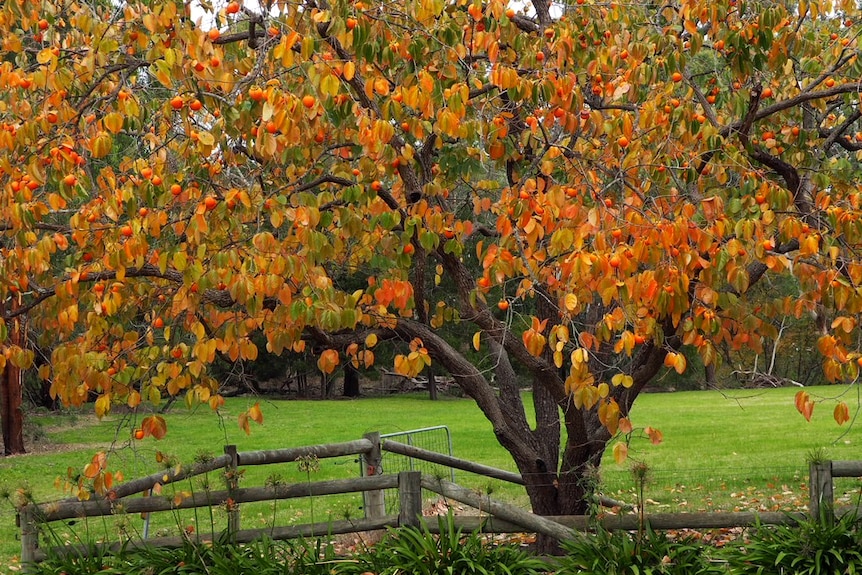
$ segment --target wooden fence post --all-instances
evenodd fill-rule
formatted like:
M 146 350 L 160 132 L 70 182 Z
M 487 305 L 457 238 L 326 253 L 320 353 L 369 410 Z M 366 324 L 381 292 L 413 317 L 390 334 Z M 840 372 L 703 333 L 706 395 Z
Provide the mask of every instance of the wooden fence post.
M 813 520 L 818 521 L 822 520 L 827 523 L 831 524 L 834 518 L 834 503 L 833 488 L 832 465 L 832 461 L 825 461 L 823 462 L 811 462 L 809 465 L 809 489 L 810 493 L 809 506 L 809 512 Z
M 230 538 L 233 538 L 240 528 L 240 512 L 238 504 L 233 496 L 233 492 L 238 488 L 238 483 L 239 479 L 238 472 L 238 457 L 236 445 L 228 445 L 224 447 L 224 453 L 230 457 L 225 468 L 225 473 L 226 485 L 230 496 L 226 502 L 228 517 L 228 534 Z
M 28 505 L 18 511 L 18 521 L 21 532 L 21 562 L 24 567 L 25 571 L 29 570 L 34 566 L 36 551 L 38 547 L 38 539 L 39 531 L 37 522 L 34 516 L 36 506 Z
M 362 476 L 368 476 L 383 474 L 382 463 L 380 432 L 371 432 L 364 435 L 363 437 L 372 443 L 371 451 L 361 456 L 362 464 Z M 363 491 L 365 519 L 381 518 L 386 514 L 384 494 L 383 490 Z
M 398 477 L 399 509 L 398 527 L 405 526 L 419 527 L 422 515 L 421 476 L 421 472 L 417 471 L 400 471 Z

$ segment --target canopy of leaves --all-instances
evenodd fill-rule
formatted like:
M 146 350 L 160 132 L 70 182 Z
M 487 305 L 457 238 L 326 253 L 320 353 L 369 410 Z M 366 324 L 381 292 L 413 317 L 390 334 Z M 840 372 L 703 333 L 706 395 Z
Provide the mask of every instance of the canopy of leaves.
M 0 7 L 0 300 L 18 299 L 5 318 L 25 315 L 52 342 L 53 356 L 41 373 L 64 403 L 78 404 L 97 394 L 96 412 L 178 394 L 219 407 L 218 385 L 207 373 L 217 354 L 234 361 L 258 356 L 251 336 L 263 333 L 268 351 L 316 349 L 324 373 L 345 362 L 370 367 L 378 341 L 396 334 L 410 345 L 394 361 L 399 372 L 413 375 L 450 350 L 432 331 L 452 321 L 475 323 L 477 348 L 501 349 L 547 385 L 558 405 L 594 412 L 610 433 L 616 432 L 634 397 L 663 364 L 682 373 L 687 367 L 680 345 L 696 348 L 705 366 L 719 361 L 719 349 L 761 348 L 776 316 L 812 314 L 823 319 L 819 346 L 828 378 L 848 382 L 858 377 L 858 321 L 862 300 L 859 47 L 862 24 L 854 1 L 687 0 L 662 3 L 584 1 L 513 9 L 501 0 L 279 1 L 256 6 L 168 1 L 95 2 L 18 0 Z M 749 287 L 771 274 L 793 276 L 797 295 L 748 299 Z M 30 365 L 33 354 L 10 344 L 0 323 L 0 364 Z M 442 362 L 454 374 L 459 365 L 451 358 Z

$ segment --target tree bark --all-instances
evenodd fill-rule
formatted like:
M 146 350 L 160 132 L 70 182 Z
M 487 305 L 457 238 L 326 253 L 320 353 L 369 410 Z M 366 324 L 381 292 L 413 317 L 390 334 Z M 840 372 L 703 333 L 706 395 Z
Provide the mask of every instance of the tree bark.
M 345 365 L 344 372 L 344 381 L 343 396 L 352 398 L 359 397 L 360 393 L 360 388 L 359 373 L 352 363 L 348 361 Z
M 4 449 L 4 455 L 22 454 L 26 452 L 24 444 L 23 431 L 24 420 L 22 407 L 23 403 L 23 385 L 22 370 L 7 360 L 3 369 L 0 373 L 0 423 L 2 430 Z M 23 315 L 8 321 L 9 343 L 16 346 L 24 347 L 26 343 L 25 322 Z M 6 303 L 0 302 L 0 315 L 5 317 Z M 14 310 L 18 307 L 16 301 L 13 297 L 10 309 Z

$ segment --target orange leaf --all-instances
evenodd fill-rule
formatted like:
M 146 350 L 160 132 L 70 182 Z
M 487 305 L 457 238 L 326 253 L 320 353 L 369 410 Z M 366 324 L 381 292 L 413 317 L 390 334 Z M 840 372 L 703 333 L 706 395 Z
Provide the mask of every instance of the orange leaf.
M 145 436 L 151 436 L 158 440 L 159 440 L 165 437 L 167 429 L 166 422 L 161 416 L 156 415 L 152 416 L 149 416 L 143 419 L 141 424 L 141 428 L 144 432 Z
M 339 356 L 337 351 L 332 349 L 327 349 L 321 353 L 317 363 L 320 370 L 327 374 L 331 374 L 339 363 L 340 361 Z
M 645 428 L 644 427 L 644 431 L 648 436 L 652 444 L 656 445 L 660 444 L 663 440 L 663 436 L 662 432 L 649 426 Z
M 835 406 L 834 413 L 834 418 L 839 425 L 842 425 L 846 422 L 850 420 L 850 416 L 849 409 L 848 405 L 844 402 L 840 402 Z
M 628 434 L 632 432 L 633 428 L 631 422 L 627 417 L 622 417 L 624 418 L 620 418 L 618 426 L 619 431 L 624 434 Z
M 813 412 L 814 404 L 807 392 L 803 391 L 799 391 L 795 396 L 795 404 L 798 411 L 804 416 L 807 421 L 810 421 Z

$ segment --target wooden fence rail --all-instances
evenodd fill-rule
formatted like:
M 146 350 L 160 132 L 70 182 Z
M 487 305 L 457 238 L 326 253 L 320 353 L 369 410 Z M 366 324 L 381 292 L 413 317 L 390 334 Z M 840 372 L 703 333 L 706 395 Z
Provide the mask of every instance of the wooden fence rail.
M 387 475 L 382 473 L 381 452 L 387 451 L 522 485 L 524 481 L 519 474 L 433 452 L 391 440 L 381 443 L 379 434 L 375 432 L 355 441 L 266 451 L 239 452 L 232 446 L 225 447 L 225 455 L 190 466 L 157 473 L 119 485 L 103 496 L 87 501 L 70 499 L 49 503 L 27 505 L 19 510 L 23 565 L 44 560 L 45 553 L 38 549 L 39 525 L 74 518 L 112 515 L 119 513 L 153 513 L 212 506 L 228 507 L 227 537 L 240 544 L 264 536 L 282 539 L 313 535 L 345 533 L 419 524 L 422 519 L 422 488 L 480 510 L 480 517 L 456 517 L 456 526 L 468 530 L 481 529 L 487 532 L 535 532 L 561 539 L 571 538 L 573 529 L 588 530 L 599 524 L 608 529 L 634 530 L 640 527 L 638 514 L 606 514 L 595 517 L 580 516 L 542 517 L 445 480 L 410 471 Z M 694 513 L 648 514 L 644 520 L 655 529 L 704 529 L 792 523 L 810 516 L 832 522 L 836 512 L 833 496 L 833 477 L 862 477 L 862 461 L 824 461 L 810 464 L 810 497 L 808 513 Z M 364 493 L 365 519 L 240 530 L 239 504 L 346 493 Z M 328 458 L 360 454 L 362 461 L 362 477 L 284 485 L 238 488 L 238 467 L 293 462 L 304 457 Z M 158 484 L 172 483 L 216 470 L 224 470 L 226 489 L 216 491 L 204 490 L 181 497 L 131 497 L 151 490 Z M 151 545 L 178 547 L 190 540 L 214 540 L 219 534 L 188 534 L 178 537 L 164 537 L 103 544 L 115 549 L 123 545 Z M 398 489 L 399 515 L 385 515 L 382 492 L 386 489 Z M 57 552 L 86 552 L 91 546 L 58 548 Z M 432 521 L 428 529 L 436 530 Z

